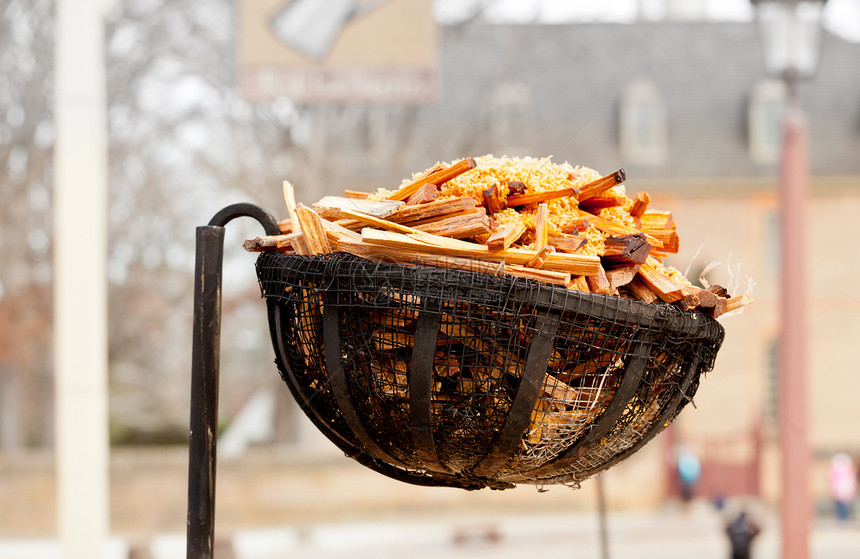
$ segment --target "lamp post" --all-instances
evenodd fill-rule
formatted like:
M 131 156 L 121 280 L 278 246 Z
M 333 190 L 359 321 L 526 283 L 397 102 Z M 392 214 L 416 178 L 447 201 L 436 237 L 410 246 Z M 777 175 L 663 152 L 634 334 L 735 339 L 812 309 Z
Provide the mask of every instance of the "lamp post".
M 779 388 L 780 485 L 781 490 L 780 507 L 782 559 L 809 559 L 809 527 L 812 508 L 809 487 L 809 470 L 810 454 L 807 429 L 808 423 L 806 392 L 806 276 L 804 239 L 805 209 L 809 181 L 808 134 L 806 117 L 800 105 L 798 93 L 798 81 L 811 78 L 817 68 L 821 27 L 821 11 L 826 0 L 751 0 L 756 10 L 765 65 L 767 73 L 784 81 L 788 95 L 783 121 L 781 160 L 779 170 L 779 196 L 781 219 L 781 264 Z

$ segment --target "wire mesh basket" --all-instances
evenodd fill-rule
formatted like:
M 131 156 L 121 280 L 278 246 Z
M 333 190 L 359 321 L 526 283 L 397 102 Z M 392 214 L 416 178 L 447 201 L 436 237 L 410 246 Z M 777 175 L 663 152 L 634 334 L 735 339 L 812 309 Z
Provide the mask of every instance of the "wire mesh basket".
M 345 254 L 307 257 L 263 252 L 257 262 L 257 273 L 268 308 L 270 328 L 280 374 L 312 422 L 349 456 L 384 475 L 419 485 L 505 489 L 521 483 L 544 485 L 561 483 L 573 485 L 627 458 L 667 426 L 694 395 L 701 375 L 711 369 L 725 331 L 714 319 L 666 305 L 584 293 L 525 279 L 443 268 L 419 267 L 373 262 Z

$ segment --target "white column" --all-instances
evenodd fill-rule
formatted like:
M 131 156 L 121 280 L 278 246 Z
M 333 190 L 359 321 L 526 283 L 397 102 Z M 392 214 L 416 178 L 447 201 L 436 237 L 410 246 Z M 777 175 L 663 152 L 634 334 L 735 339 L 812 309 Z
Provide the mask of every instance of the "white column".
M 104 557 L 109 530 L 107 387 L 107 303 L 106 298 L 107 144 L 103 14 L 107 8 L 106 0 L 57 0 L 56 5 L 55 83 L 54 221 L 55 237 L 54 256 L 55 368 L 57 512 L 58 530 L 63 556 L 67 559 L 93 559 Z

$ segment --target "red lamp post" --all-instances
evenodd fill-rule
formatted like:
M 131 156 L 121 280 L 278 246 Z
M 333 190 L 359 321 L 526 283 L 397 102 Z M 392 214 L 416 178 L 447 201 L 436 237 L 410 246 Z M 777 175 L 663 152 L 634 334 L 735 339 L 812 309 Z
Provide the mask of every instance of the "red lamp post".
M 817 67 L 821 24 L 821 13 L 825 0 L 811 1 L 789 0 L 752 0 L 757 13 L 766 71 L 785 82 L 788 93 L 786 110 L 784 114 L 781 159 L 779 170 L 779 198 L 781 214 L 781 265 L 779 385 L 780 489 L 781 550 L 783 559 L 809 559 L 809 528 L 812 511 L 809 483 L 810 452 L 808 438 L 806 342 L 807 338 L 805 242 L 804 236 L 805 212 L 809 179 L 808 133 L 806 116 L 800 105 L 797 89 L 798 81 L 812 77 Z

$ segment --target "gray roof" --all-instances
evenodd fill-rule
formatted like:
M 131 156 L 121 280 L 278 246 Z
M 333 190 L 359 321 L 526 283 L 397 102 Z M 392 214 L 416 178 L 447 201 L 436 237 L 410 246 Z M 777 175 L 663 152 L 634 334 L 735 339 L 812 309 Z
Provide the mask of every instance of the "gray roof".
M 343 126 L 329 135 L 338 145 L 327 145 L 323 167 L 330 178 L 321 188 L 332 191 L 334 183 L 362 186 L 396 185 L 410 173 L 425 169 L 437 161 L 449 161 L 475 154 L 553 156 L 555 161 L 586 165 L 606 173 L 623 166 L 631 179 L 706 180 L 773 177 L 777 165 L 756 163 L 750 155 L 746 115 L 753 86 L 765 76 L 755 26 L 751 23 L 704 23 L 645 22 L 634 24 L 513 25 L 472 24 L 442 27 L 439 95 L 435 103 L 413 107 L 393 107 L 386 109 L 394 126 L 385 133 L 396 135 L 394 151 L 384 154 L 359 153 L 368 136 L 354 136 Z M 811 124 L 811 162 L 813 174 L 831 176 L 860 175 L 860 45 L 848 43 L 834 36 L 824 35 L 821 66 L 815 79 L 801 86 L 801 96 Z M 668 157 L 664 164 L 654 165 L 635 164 L 626 160 L 620 148 L 620 97 L 627 86 L 638 77 L 647 77 L 658 87 L 667 110 Z M 530 98 L 511 133 L 521 153 L 501 153 L 492 129 L 491 100 L 502 83 L 512 82 Z M 353 111 L 368 114 L 371 109 L 355 106 L 316 109 L 322 111 Z
M 487 95 L 501 79 L 515 79 L 528 86 L 534 98 L 532 129 L 524 131 L 533 155 L 552 154 L 556 159 L 583 163 L 607 172 L 621 165 L 637 177 L 703 177 L 772 175 L 773 165 L 756 164 L 749 155 L 747 136 L 747 104 L 752 87 L 764 74 L 755 25 L 738 23 L 660 23 L 515 26 L 475 25 L 445 28 L 443 34 L 441 96 L 437 105 L 425 108 L 421 126 L 433 137 L 442 159 L 489 151 L 480 134 L 468 133 L 468 115 L 487 120 Z M 825 175 L 860 174 L 860 45 L 850 44 L 834 36 L 825 35 L 821 67 L 815 79 L 801 87 L 802 102 L 810 115 L 812 172 Z M 648 76 L 659 87 L 667 106 L 669 159 L 661 166 L 635 165 L 625 161 L 619 149 L 619 98 L 626 85 L 636 76 Z M 451 144 L 439 140 L 453 136 Z

